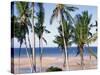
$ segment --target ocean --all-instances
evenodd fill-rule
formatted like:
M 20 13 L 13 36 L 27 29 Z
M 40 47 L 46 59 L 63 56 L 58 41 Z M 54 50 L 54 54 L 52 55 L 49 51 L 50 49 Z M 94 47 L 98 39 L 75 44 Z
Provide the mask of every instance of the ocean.
M 43 50 L 43 56 L 58 56 L 62 55 L 62 50 L 60 48 L 56 47 L 44 47 Z M 68 49 L 68 56 L 76 56 L 78 51 L 77 48 L 78 47 L 71 47 L 69 48 Z M 12 52 L 11 50 L 11 57 L 19 57 L 19 51 L 20 49 L 18 48 L 11 48 Z M 27 57 L 26 48 L 21 48 L 21 52 L 20 50 L 21 57 Z M 89 54 L 88 49 L 88 47 L 84 47 L 84 56 L 88 55 Z M 35 48 L 36 56 L 39 56 L 40 55 L 40 51 L 39 48 Z M 94 51 L 92 52 L 96 52 L 94 53 L 97 54 L 97 47 L 92 47 L 90 48 Z M 28 53 L 31 54 L 31 51 L 28 47 Z

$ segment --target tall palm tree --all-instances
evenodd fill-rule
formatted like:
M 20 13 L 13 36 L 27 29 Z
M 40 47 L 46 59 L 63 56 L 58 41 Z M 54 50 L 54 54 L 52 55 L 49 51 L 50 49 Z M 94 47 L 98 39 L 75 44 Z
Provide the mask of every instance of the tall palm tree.
M 64 34 L 65 35 L 65 42 L 66 42 L 66 46 L 68 51 L 68 46 L 70 46 L 71 45 L 72 41 L 71 41 L 72 33 L 73 33 L 73 27 L 71 25 L 67 23 L 67 21 L 63 20 Z M 54 43 L 58 44 L 58 47 L 60 47 L 62 50 L 64 55 L 64 63 L 63 64 L 64 67 L 66 63 L 66 54 L 64 50 L 63 36 L 62 36 L 62 28 L 61 28 L 61 25 L 58 27 L 59 36 L 56 36 L 56 38 L 55 38 Z M 68 52 L 67 52 L 67 59 L 70 59 L 68 58 Z M 69 65 L 69 62 L 68 62 L 68 65 Z M 70 61 L 68 60 L 68 61 Z
M 16 7 L 18 11 L 18 14 L 19 14 L 19 21 L 21 26 L 20 27 L 22 27 L 22 30 L 21 31 L 24 30 L 23 33 L 25 33 L 26 32 L 27 35 L 28 35 L 29 47 L 30 47 L 30 49 L 32 49 L 31 44 L 30 45 L 29 30 L 28 27 L 31 27 L 32 26 L 28 17 L 28 11 L 29 11 L 29 3 L 28 2 L 16 2 Z M 31 65 L 34 64 L 32 63 L 31 58 L 29 53 L 27 53 L 28 54 L 31 62 Z M 25 44 L 26 44 L 26 37 L 25 37 Z M 32 68 L 32 71 L 33 71 L 33 68 Z M 26 48 L 26 49 L 28 49 Z M 21 32 L 22 33 L 22 32 Z M 27 47 L 27 46 L 26 46 Z M 28 52 L 28 51 L 27 51 Z
M 24 26 L 20 24 L 22 23 L 17 22 L 17 19 L 16 18 L 12 19 L 14 20 L 14 23 L 12 24 L 14 28 L 13 34 L 14 33 L 12 37 L 13 38 L 17 38 L 19 43 L 20 43 L 19 52 L 19 70 L 20 68 L 20 62 L 21 48 L 22 45 L 25 41 L 26 51 L 27 55 L 29 59 L 31 65 L 31 62 L 28 52 L 27 44 L 26 39 L 26 35 L 27 31 L 24 31 L 26 30 L 22 27 Z M 20 74 L 20 69 L 19 72 Z
M 11 39 L 15 38 L 13 37 L 17 38 L 19 43 L 20 43 L 19 52 L 19 69 L 20 67 L 20 55 L 21 47 L 23 42 L 23 38 L 21 33 L 20 32 L 19 23 L 18 22 L 18 18 L 17 17 L 13 15 L 12 17 L 11 15 L 11 28 L 12 34 L 11 35 Z M 20 69 L 19 72 L 20 74 Z
M 62 33 L 64 45 L 64 50 L 66 54 L 66 58 L 67 56 L 67 49 L 66 45 L 64 32 L 64 28 L 62 23 L 64 18 L 70 23 L 73 23 L 73 19 L 69 12 L 71 11 L 75 11 L 77 8 L 69 6 L 68 6 L 61 4 L 57 4 L 54 10 L 53 9 L 53 13 L 51 17 L 50 22 L 52 25 L 52 22 L 55 18 L 59 16 L 60 19 L 59 24 L 60 24 L 62 29 Z M 67 70 L 69 70 L 68 62 L 67 60 L 67 64 L 65 61 L 66 65 L 63 67 L 67 67 Z
M 81 16 L 80 14 L 76 15 L 76 18 L 74 19 L 76 19 L 74 33 L 75 37 L 73 38 L 75 43 L 77 44 L 78 50 L 78 54 L 80 54 L 81 58 L 81 66 L 83 70 L 84 68 L 84 67 L 83 63 L 84 65 L 83 60 L 84 62 L 83 53 L 83 49 L 85 44 L 87 43 L 88 37 L 90 35 L 89 31 L 89 27 L 91 20 L 92 15 L 90 15 L 89 16 L 88 11 L 83 11 Z
M 41 67 L 40 65 L 40 71 L 42 71 L 42 62 L 43 48 L 43 40 L 47 45 L 47 42 L 43 36 L 43 34 L 44 32 L 49 33 L 51 32 L 47 30 L 45 26 L 43 26 L 44 21 L 44 17 L 45 13 L 44 12 L 44 8 L 42 3 L 38 3 L 37 6 L 38 4 L 39 9 L 37 13 L 37 21 L 35 27 L 34 25 L 36 35 L 37 35 L 39 39 L 39 43 L 40 55 L 40 63 Z

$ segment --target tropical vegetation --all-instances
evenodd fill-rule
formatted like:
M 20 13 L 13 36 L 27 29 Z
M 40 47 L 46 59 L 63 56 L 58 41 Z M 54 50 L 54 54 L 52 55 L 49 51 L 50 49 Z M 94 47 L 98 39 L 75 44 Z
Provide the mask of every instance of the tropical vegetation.
M 74 17 L 72 14 L 72 13 L 74 14 L 75 11 L 80 10 L 77 7 L 63 4 L 56 4 L 55 8 L 54 8 L 52 13 L 51 13 L 49 21 L 52 25 L 55 19 L 57 23 L 58 21 L 58 28 L 56 29 L 58 32 L 57 36 L 56 33 L 53 42 L 58 45 L 59 49 L 61 49 L 63 56 L 63 62 L 62 66 L 65 68 L 63 69 L 56 67 L 52 67 L 54 66 L 49 67 L 46 71 L 48 72 L 55 71 L 70 70 L 69 55 L 68 51 L 70 47 L 74 44 L 77 46 L 77 51 L 78 49 L 76 56 L 80 55 L 80 61 L 81 69 L 85 69 L 84 64 L 85 66 L 84 59 L 84 53 L 85 47 L 88 47 L 87 51 L 88 51 L 90 59 L 90 64 L 91 62 L 91 58 L 92 54 L 97 60 L 97 53 L 96 55 L 94 51 L 93 53 L 93 49 L 90 46 L 90 44 L 95 42 L 96 41 L 98 37 L 97 38 L 97 27 L 98 25 L 96 20 L 94 25 L 92 22 L 91 23 L 93 14 L 89 14 L 89 11 L 85 10 L 80 13 L 75 14 L 75 19 Z M 48 34 L 52 32 L 52 30 L 48 30 L 46 25 L 44 25 L 45 21 L 45 17 L 49 17 L 44 13 L 46 12 L 44 6 L 44 4 L 42 3 L 25 2 L 19 1 L 21 2 L 12 2 L 11 9 L 11 36 L 12 42 L 15 37 L 20 45 L 19 48 L 19 74 L 20 72 L 20 64 L 21 56 L 22 44 L 25 44 L 25 47 L 28 59 L 29 59 L 31 67 L 30 66 L 31 72 L 37 72 L 37 68 L 36 63 L 37 65 L 36 58 L 36 47 L 35 43 L 37 43 L 36 37 L 37 35 L 39 46 L 40 56 L 39 54 L 40 62 L 40 67 L 39 65 L 40 70 L 38 71 L 42 72 L 43 66 L 43 57 L 44 43 L 46 44 L 48 43 L 44 36 L 44 34 Z M 18 10 L 17 11 L 17 17 L 14 13 L 14 9 Z M 94 28 L 96 29 L 94 32 L 91 31 L 93 27 Z M 30 38 L 30 34 L 32 34 L 32 39 Z M 29 52 L 30 50 L 31 52 L 31 53 Z

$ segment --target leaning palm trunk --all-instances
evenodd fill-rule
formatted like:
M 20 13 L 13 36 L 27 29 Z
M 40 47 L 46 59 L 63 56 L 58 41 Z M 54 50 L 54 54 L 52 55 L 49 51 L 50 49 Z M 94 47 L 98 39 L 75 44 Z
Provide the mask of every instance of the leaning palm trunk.
M 89 45 L 88 43 L 88 47 L 89 57 L 90 62 L 89 60 L 89 64 L 91 64 L 91 55 Z
M 62 22 L 63 21 L 60 21 L 62 29 L 62 33 L 64 45 L 64 52 L 67 54 L 63 56 L 65 56 L 64 61 L 65 59 L 64 63 L 64 67 L 68 69 L 66 70 L 69 70 L 68 60 L 68 58 L 66 62 L 67 55 L 68 57 L 67 52 L 67 48 L 65 39 L 64 34 L 64 28 Z
M 67 66 L 66 65 L 66 54 L 65 49 L 63 52 L 64 56 L 64 60 L 63 67 Z
M 80 47 L 80 51 L 81 61 L 81 67 L 83 71 L 84 68 L 84 63 L 83 52 L 83 47 Z
M 69 71 L 70 69 L 69 61 L 68 50 L 68 45 L 67 48 L 67 61 L 69 70 L 68 68 Z
M 40 59 L 40 70 L 42 73 L 42 61 L 43 49 L 42 36 L 40 40 L 41 48 Z
M 32 58 L 33 64 L 33 68 L 32 72 L 34 72 L 35 71 L 36 73 L 36 61 L 35 48 L 35 39 L 34 26 L 34 16 L 33 18 L 34 14 L 34 2 L 32 5 L 33 9 L 32 7 L 32 27 L 33 37 L 33 41 L 32 54 Z
M 32 54 L 32 47 L 31 47 L 31 42 L 30 42 L 29 34 L 28 34 L 28 42 L 29 42 L 29 47 Z M 31 60 L 31 64 L 33 64 L 32 60 Z M 28 56 L 31 58 L 31 55 Z M 32 66 L 32 65 L 31 65 Z
M 28 35 L 28 39 L 30 51 L 32 51 L 31 42 L 30 43 L 29 33 Z
M 39 51 L 42 51 L 41 50 L 41 38 L 39 38 Z M 40 69 L 39 67 L 41 73 L 41 52 L 40 52 L 39 57 L 40 55 Z
M 39 38 L 39 44 L 40 56 L 40 72 L 42 72 L 42 57 L 43 51 L 42 42 L 42 38 L 43 37 Z
M 20 61 L 21 49 L 21 44 L 20 42 L 19 54 L 19 68 L 18 72 L 20 73 Z
M 32 71 L 32 63 L 30 55 L 28 51 L 27 43 L 26 42 L 26 38 L 25 40 L 26 50 L 27 56 L 29 60 L 31 67 L 31 73 Z

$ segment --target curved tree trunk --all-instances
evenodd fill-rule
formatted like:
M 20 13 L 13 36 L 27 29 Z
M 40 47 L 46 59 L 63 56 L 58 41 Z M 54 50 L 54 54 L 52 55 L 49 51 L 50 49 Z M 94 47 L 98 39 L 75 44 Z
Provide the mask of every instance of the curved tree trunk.
M 20 60 L 21 50 L 21 46 L 22 44 L 20 42 L 19 54 L 19 70 L 18 70 L 20 74 Z
M 32 63 L 30 55 L 28 51 L 27 42 L 26 41 L 26 37 L 25 40 L 26 50 L 27 56 L 31 65 L 31 73 L 32 71 Z
M 64 67 L 68 69 L 66 70 L 69 70 L 68 59 L 66 62 L 67 55 L 68 57 L 67 53 L 67 49 L 66 42 L 64 36 L 64 28 L 61 20 L 62 33 L 64 45 L 64 52 L 66 53 L 65 58 Z
M 83 47 L 79 46 L 80 50 L 81 62 L 81 67 L 83 71 L 84 68 L 84 63 L 83 52 Z
M 42 51 L 41 50 L 41 41 L 39 37 L 39 39 L 39 51 Z M 39 57 L 40 55 L 40 64 L 41 62 L 41 52 L 40 52 Z M 40 65 L 40 73 L 41 71 L 41 63 Z
M 43 39 L 42 41 L 42 35 L 40 39 L 39 37 L 39 45 L 40 57 L 40 72 L 42 72 L 42 61 L 43 49 L 43 41 L 42 43 Z
M 88 43 L 88 47 L 89 57 L 90 62 L 89 60 L 89 66 L 91 63 L 91 55 L 89 45 Z
M 33 61 L 32 49 L 30 40 L 29 35 L 28 33 L 28 39 L 30 51 L 31 51 L 31 55 L 29 55 L 31 59 L 32 57 L 31 64 L 33 64 L 32 59 Z M 34 70 L 32 67 L 32 72 Z M 35 66 L 36 66 L 36 65 L 35 64 Z
M 32 55 L 33 67 L 33 71 L 31 72 L 35 72 L 34 71 L 36 72 L 36 60 L 35 49 L 35 38 L 34 25 L 34 16 L 33 18 L 34 14 L 34 3 L 32 3 L 32 17 L 31 15 L 32 19 L 32 26 L 33 38 L 33 42 L 32 40 L 33 44 L 32 51 Z
M 68 68 L 69 71 L 70 69 L 69 61 L 68 50 L 68 46 L 67 49 L 67 61 L 69 70 Z
M 40 40 L 41 48 L 40 59 L 40 66 L 41 64 L 40 68 L 41 67 L 40 71 L 42 72 L 42 61 L 43 49 L 43 44 L 42 40 L 43 42 L 42 38 L 42 36 Z
M 64 61 L 63 66 L 65 69 L 66 63 L 66 54 L 65 50 L 63 51 L 64 55 Z

